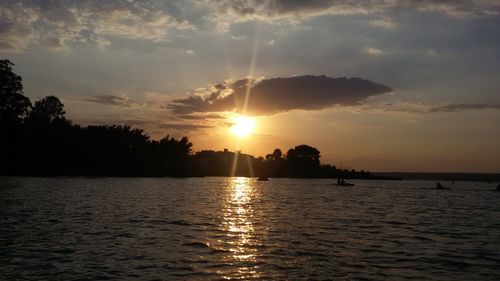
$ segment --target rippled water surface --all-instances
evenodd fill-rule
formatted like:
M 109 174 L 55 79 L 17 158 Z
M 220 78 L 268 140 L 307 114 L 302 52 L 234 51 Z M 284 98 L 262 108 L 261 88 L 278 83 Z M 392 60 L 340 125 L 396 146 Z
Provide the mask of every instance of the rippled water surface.
M 451 190 L 433 190 L 434 182 L 414 181 L 409 182 L 355 181 L 356 187 L 339 187 L 331 185 L 331 180 L 272 179 L 268 182 L 259 182 L 254 179 L 244 178 L 148 179 L 111 178 L 0 178 L 0 279 L 11 280 L 33 279 L 46 280 L 93 280 L 97 279 L 166 280 L 272 279 L 287 280 L 315 279 L 354 280 L 364 279 L 371 280 L 500 280 L 500 192 L 494 192 L 495 184 L 479 183 L 447 183 Z

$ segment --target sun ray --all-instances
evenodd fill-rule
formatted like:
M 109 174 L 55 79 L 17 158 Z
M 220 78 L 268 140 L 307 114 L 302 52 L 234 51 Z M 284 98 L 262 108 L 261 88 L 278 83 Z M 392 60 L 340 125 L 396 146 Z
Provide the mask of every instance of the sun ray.
M 241 138 L 246 136 L 252 133 L 255 122 L 254 120 L 248 117 L 243 116 L 239 116 L 234 119 L 234 124 L 231 130 L 234 134 L 238 136 L 238 151 L 240 148 L 241 142 Z M 260 23 L 258 23 L 256 29 L 249 70 L 249 77 L 253 78 L 254 74 L 256 61 L 257 57 L 258 46 L 260 37 L 261 27 Z M 250 92 L 251 90 L 250 85 L 247 85 L 245 93 L 245 97 L 243 105 L 241 109 L 241 113 L 244 114 L 246 113 L 250 97 Z M 236 153 L 233 162 L 231 174 L 233 176 L 235 175 L 236 169 L 238 162 L 238 153 Z M 250 162 L 251 171 L 253 177 L 253 168 Z
M 256 33 L 255 37 L 254 42 L 251 59 L 249 71 L 249 78 L 253 78 L 255 70 L 255 66 L 257 57 L 258 46 L 260 38 L 261 27 L 260 23 L 258 23 L 256 29 Z M 251 88 L 250 85 L 247 85 L 245 94 L 245 98 L 242 110 L 241 112 L 244 114 L 246 113 L 250 96 L 250 92 Z
M 231 169 L 231 177 L 234 177 L 235 176 L 238 163 L 238 161 L 239 151 L 234 154 L 234 156 L 233 161 Z

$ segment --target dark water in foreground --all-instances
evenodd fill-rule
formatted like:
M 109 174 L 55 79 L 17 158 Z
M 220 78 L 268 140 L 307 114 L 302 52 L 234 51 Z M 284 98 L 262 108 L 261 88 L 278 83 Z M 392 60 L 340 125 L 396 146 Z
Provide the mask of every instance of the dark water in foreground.
M 268 182 L 259 182 L 254 179 L 240 178 L 162 179 L 70 178 L 66 179 L 0 178 L 0 279 L 11 280 L 33 279 L 46 280 L 88 280 L 103 279 L 162 280 L 273 279 L 298 280 L 302 279 L 369 280 L 500 280 L 500 192 L 493 192 L 494 184 L 456 182 L 450 190 L 432 190 L 434 182 L 404 182 L 356 181 L 356 187 L 337 187 L 331 185 L 332 180 L 272 179 Z

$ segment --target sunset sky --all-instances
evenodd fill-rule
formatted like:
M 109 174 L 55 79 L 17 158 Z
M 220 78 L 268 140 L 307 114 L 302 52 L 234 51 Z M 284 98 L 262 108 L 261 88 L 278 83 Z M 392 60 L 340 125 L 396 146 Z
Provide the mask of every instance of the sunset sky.
M 278 147 L 284 151 L 298 144 L 307 144 L 320 149 L 322 162 L 344 167 L 377 171 L 500 172 L 500 0 L 445 1 L 429 0 L 416 1 L 377 0 L 371 1 L 284 0 L 250 1 L 211 0 L 191 1 L 18 1 L 2 0 L 0 7 L 0 57 L 9 59 L 16 64 L 14 71 L 22 77 L 26 95 L 33 101 L 48 95 L 56 95 L 64 103 L 68 118 L 80 124 L 129 124 L 143 129 L 155 139 L 168 135 L 177 137 L 188 136 L 196 149 L 238 150 L 262 157 Z M 242 137 L 234 133 L 231 128 L 236 115 L 248 115 L 254 123 L 252 134 Z

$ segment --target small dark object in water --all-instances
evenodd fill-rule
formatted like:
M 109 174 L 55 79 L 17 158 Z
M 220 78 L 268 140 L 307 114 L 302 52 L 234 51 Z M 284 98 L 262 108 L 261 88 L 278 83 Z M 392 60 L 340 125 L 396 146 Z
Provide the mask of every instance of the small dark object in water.
M 439 190 L 450 189 L 447 187 L 443 187 L 440 182 L 437 182 L 435 190 L 436 189 L 441 189 Z
M 354 186 L 354 184 L 352 183 L 347 182 L 342 178 L 340 178 L 336 181 L 338 182 L 334 185 L 341 186 Z
M 498 185 L 497 186 L 496 191 L 500 191 L 500 184 Z
M 259 181 L 269 181 L 269 178 L 265 176 L 262 176 L 257 179 Z

